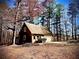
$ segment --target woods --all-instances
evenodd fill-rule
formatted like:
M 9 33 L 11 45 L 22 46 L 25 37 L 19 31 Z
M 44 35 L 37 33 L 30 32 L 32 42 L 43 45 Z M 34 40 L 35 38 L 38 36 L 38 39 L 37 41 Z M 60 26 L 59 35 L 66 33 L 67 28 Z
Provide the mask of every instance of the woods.
M 68 6 L 66 10 L 66 7 L 64 5 L 60 4 L 59 4 L 54 0 L 42 0 L 44 1 L 36 0 L 16 0 L 15 7 L 13 8 L 8 8 L 10 7 L 5 8 L 5 11 L 3 8 L 3 13 L 1 9 L 0 10 L 0 15 L 1 13 L 0 18 L 0 41 L 3 40 L 2 35 L 3 30 L 7 32 L 8 30 L 10 34 L 11 33 L 10 41 L 16 40 L 16 36 L 17 37 L 21 27 L 23 26 L 21 25 L 25 22 L 28 22 L 34 24 L 44 26 L 48 28 L 48 29 L 52 34 L 54 40 L 52 41 L 60 41 L 58 42 L 62 41 L 77 40 L 79 40 L 79 24 L 77 23 L 79 16 L 79 4 L 78 0 L 70 0 Z M 5 35 L 7 34 L 4 34 L 6 37 L 5 39 L 8 40 L 7 38 L 9 38 Z M 8 33 L 7 35 L 9 35 Z M 5 3 L 4 4 L 5 6 Z

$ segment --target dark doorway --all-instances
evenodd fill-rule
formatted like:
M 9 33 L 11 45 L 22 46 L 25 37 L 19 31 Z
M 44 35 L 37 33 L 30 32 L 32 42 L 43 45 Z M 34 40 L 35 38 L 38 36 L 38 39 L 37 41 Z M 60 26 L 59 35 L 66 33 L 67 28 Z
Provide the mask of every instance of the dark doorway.
M 19 38 L 17 42 L 17 44 L 21 44 L 28 43 L 32 43 L 31 33 L 29 29 L 28 29 L 26 25 L 23 25 L 23 26 L 20 32 L 19 33 Z
M 32 42 L 31 37 L 30 35 L 26 34 L 26 43 L 31 43 Z
M 30 43 L 32 42 L 31 38 L 30 34 L 29 36 L 26 32 L 20 32 L 19 35 L 19 40 L 18 44 Z

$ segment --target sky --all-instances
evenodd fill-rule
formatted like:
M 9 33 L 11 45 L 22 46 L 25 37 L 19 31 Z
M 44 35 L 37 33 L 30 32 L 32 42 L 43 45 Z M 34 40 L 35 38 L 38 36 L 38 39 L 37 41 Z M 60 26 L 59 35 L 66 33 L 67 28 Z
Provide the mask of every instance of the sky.
M 69 2 L 69 0 L 56 0 L 56 2 L 65 6 L 66 8 L 68 6 Z
M 14 1 L 16 0 L 0 0 L 0 4 L 3 4 L 1 3 L 5 4 L 6 3 L 10 8 L 14 7 L 16 2 Z
M 16 0 L 7 0 L 7 3 L 10 8 L 11 8 L 15 7 L 16 3 Z
M 66 6 L 64 7 L 67 7 L 69 2 L 69 0 L 56 0 L 56 2 L 62 4 Z M 8 2 L 9 7 L 14 7 L 15 1 L 16 0 L 7 0 Z M 42 1 L 44 0 L 40 0 L 38 1 Z M 0 1 L 4 1 L 2 0 L 0 0 Z
M 4 1 L 7 1 L 7 5 L 11 8 L 15 7 L 16 1 L 17 0 L 0 0 L 0 3 L 4 3 Z M 69 0 L 55 0 L 57 4 L 58 3 L 61 4 L 65 6 L 67 9 L 69 2 Z M 46 0 L 38 0 L 38 1 L 42 2 Z
M 6 1 L 8 6 L 11 8 L 15 6 L 16 2 L 16 0 L 0 0 L 0 3 L 4 3 L 4 1 Z M 65 6 L 66 7 L 68 7 L 69 1 L 70 0 L 56 0 L 56 3 L 59 3 Z M 41 2 L 45 0 L 39 0 L 37 1 L 41 1 Z

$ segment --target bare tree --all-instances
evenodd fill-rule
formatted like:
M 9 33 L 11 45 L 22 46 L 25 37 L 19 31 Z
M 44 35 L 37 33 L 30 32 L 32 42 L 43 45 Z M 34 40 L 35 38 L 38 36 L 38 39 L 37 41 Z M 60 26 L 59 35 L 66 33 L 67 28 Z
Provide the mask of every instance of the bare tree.
M 0 43 L 1 41 L 2 37 L 1 39 L 2 35 L 2 27 L 3 21 L 1 16 L 0 19 Z

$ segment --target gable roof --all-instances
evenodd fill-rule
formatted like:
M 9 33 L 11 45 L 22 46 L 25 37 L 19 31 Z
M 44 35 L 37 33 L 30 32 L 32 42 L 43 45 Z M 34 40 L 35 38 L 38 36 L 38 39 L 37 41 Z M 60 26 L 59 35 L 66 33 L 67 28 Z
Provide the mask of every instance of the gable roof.
M 48 28 L 38 25 L 32 24 L 25 22 L 26 26 L 27 26 L 31 33 L 32 34 L 39 34 L 46 35 L 50 35 L 52 33 L 48 31 Z

